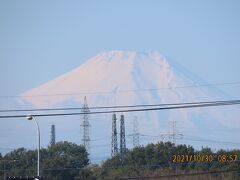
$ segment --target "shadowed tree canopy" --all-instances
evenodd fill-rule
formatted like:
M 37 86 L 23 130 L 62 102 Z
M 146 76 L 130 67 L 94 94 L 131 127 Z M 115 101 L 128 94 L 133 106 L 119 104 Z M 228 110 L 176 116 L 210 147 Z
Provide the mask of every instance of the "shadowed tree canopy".
M 64 141 L 65 142 L 59 142 L 54 145 L 49 146 L 45 149 L 41 149 L 41 161 L 40 168 L 41 174 L 44 178 L 44 180 L 70 180 L 79 174 L 79 170 L 89 164 L 88 154 L 84 146 Z M 37 150 L 28 150 L 24 148 L 20 148 L 7 153 L 4 157 L 7 176 L 20 176 L 24 177 L 29 176 L 36 176 L 37 158 Z M 3 169 L 3 161 L 1 161 L 0 168 Z M 4 176 L 1 176 L 0 178 L 0 179 Z

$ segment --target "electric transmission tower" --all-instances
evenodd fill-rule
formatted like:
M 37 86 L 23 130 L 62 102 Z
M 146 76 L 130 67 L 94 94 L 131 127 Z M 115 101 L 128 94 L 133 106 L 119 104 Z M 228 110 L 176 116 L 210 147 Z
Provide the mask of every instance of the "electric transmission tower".
M 55 145 L 56 141 L 55 130 L 55 126 L 53 123 L 51 126 L 51 132 L 50 141 L 50 145 Z
M 176 144 L 176 139 L 180 139 L 183 138 L 183 133 L 179 133 L 177 130 L 176 125 L 176 120 L 170 120 L 168 123 L 168 130 L 169 131 L 160 133 L 161 138 L 164 140 L 165 139 L 169 139 L 167 140 L 173 143 Z
M 81 125 L 83 134 L 82 138 L 82 142 L 88 153 L 90 153 L 90 141 L 89 130 L 90 126 L 88 113 L 90 112 L 89 107 L 88 109 L 87 99 L 85 95 L 84 100 L 84 102 L 82 110 L 83 116 L 82 122 Z
M 169 140 L 173 143 L 175 144 L 176 142 L 176 122 L 174 119 L 173 121 L 169 121 Z
M 170 120 L 169 123 L 169 130 L 168 134 L 169 140 L 170 141 L 175 144 L 176 144 L 176 138 L 178 137 L 182 138 L 183 134 L 182 133 L 178 133 L 176 129 L 176 121 L 174 120 Z
M 139 125 L 138 121 L 137 116 L 134 116 L 133 123 L 133 147 L 135 147 L 139 146 Z
M 112 157 L 116 155 L 117 155 L 118 151 L 117 138 L 117 126 L 116 122 L 117 118 L 116 119 L 116 114 L 113 114 L 112 119 L 112 135 L 111 150 L 111 155 Z
M 124 116 L 125 115 L 121 115 L 120 122 L 120 152 L 121 160 L 123 161 L 125 153 L 126 153 L 126 146 L 125 131 Z

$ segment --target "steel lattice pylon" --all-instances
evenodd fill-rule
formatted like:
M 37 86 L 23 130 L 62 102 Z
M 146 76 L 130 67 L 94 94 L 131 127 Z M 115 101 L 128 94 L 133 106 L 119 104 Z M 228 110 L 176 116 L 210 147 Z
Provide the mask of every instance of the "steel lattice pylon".
M 176 142 L 176 134 L 177 136 L 176 129 L 176 122 L 174 119 L 173 121 L 169 121 L 169 140 L 173 143 L 175 144 Z
M 56 140 L 55 142 L 56 139 L 54 138 L 56 138 L 55 133 L 55 125 L 53 125 L 55 124 L 51 125 L 51 134 L 50 141 L 50 145 L 55 145 Z
M 133 123 L 133 146 L 135 147 L 139 146 L 139 126 L 137 118 L 137 116 L 134 116 Z
M 121 115 L 120 122 L 120 153 L 122 162 L 124 160 L 124 156 L 126 152 L 126 146 L 125 131 L 124 116 L 125 115 Z
M 112 157 L 116 155 L 118 152 L 117 137 L 117 127 L 116 123 L 117 117 L 116 119 L 116 114 L 113 114 L 112 119 L 112 135 L 111 150 L 111 155 Z
M 82 138 L 82 142 L 88 153 L 90 153 L 90 139 L 89 130 L 90 126 L 88 113 L 90 112 L 89 107 L 88 109 L 87 99 L 85 95 L 84 99 L 83 110 L 82 108 L 83 117 L 81 125 L 83 134 Z

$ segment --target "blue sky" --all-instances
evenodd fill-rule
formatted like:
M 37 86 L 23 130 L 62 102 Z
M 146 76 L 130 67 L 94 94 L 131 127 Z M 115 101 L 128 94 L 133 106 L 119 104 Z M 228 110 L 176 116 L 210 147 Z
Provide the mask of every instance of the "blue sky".
M 140 51 L 151 50 L 156 50 L 173 60 L 177 61 L 209 83 L 216 82 L 229 82 L 238 81 L 240 76 L 240 20 L 240 2 L 236 0 L 203 0 L 199 1 L 185 0 L 141 0 L 129 0 L 113 1 L 109 0 L 93 1 L 72 1 L 50 0 L 36 1 L 26 0 L 22 1 L 12 0 L 0 0 L 0 81 L 1 85 L 0 95 L 16 95 L 50 80 L 82 64 L 89 58 L 103 51 L 116 50 L 136 50 Z M 233 86 L 223 89 L 235 97 L 238 97 L 239 86 Z

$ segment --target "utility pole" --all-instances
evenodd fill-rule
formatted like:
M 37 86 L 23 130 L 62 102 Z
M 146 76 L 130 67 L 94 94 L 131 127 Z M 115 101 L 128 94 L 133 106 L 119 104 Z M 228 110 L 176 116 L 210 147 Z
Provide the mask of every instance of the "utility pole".
M 51 126 L 51 132 L 50 143 L 51 147 L 53 145 L 55 145 L 56 141 L 55 130 L 55 126 L 53 123 Z
M 117 127 L 116 123 L 117 117 L 116 119 L 116 114 L 113 114 L 112 119 L 112 135 L 111 150 L 111 155 L 112 157 L 116 155 L 117 155 L 118 151 L 117 138 Z
M 81 125 L 83 133 L 82 140 L 83 144 L 86 149 L 89 154 L 90 152 L 90 141 L 89 130 L 90 126 L 88 113 L 90 112 L 89 107 L 88 109 L 87 99 L 85 95 L 84 99 L 83 110 L 82 108 L 83 118 L 82 123 Z
M 125 160 L 124 159 L 124 158 L 126 151 L 126 146 L 125 131 L 124 116 L 125 115 L 121 115 L 120 122 L 120 151 L 121 161 Z

